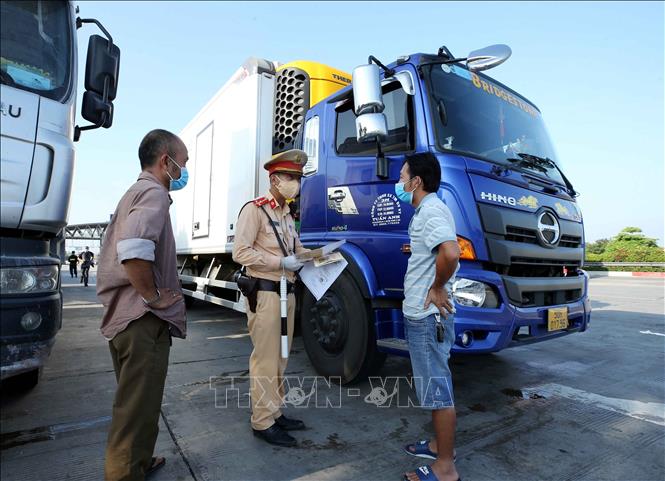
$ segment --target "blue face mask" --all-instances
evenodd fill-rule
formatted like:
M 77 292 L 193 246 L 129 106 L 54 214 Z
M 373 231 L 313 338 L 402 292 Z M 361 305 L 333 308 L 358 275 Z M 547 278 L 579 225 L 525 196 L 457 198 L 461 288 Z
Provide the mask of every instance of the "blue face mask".
M 413 198 L 413 191 L 409 192 L 405 191 L 405 185 L 412 181 L 415 178 L 413 178 L 406 182 L 402 182 L 395 184 L 395 192 L 397 196 L 401 201 L 405 203 L 412 204 Z
M 181 174 L 178 179 L 173 179 L 167 169 L 167 174 L 170 178 L 170 182 L 169 191 L 175 191 L 179 190 L 183 188 L 187 185 L 188 179 L 188 172 L 186 167 L 182 167 L 177 164 L 171 157 L 167 155 L 170 160 L 179 167 Z

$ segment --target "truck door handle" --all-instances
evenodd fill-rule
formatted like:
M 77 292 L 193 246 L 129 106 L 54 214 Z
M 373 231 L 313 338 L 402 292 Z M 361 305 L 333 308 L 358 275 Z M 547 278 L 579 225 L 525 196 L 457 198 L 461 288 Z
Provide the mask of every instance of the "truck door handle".
M 329 199 L 337 202 L 339 201 L 340 202 L 345 199 L 346 195 L 345 193 L 340 191 L 341 192 L 336 192 L 332 194 L 329 195 Z

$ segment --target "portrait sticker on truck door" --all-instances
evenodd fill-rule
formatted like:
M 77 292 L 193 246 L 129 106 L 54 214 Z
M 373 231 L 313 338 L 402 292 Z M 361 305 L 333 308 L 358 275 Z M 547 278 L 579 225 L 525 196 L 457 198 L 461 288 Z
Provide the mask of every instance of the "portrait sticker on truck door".
M 351 194 L 349 188 L 344 186 L 337 187 L 328 187 L 328 208 L 333 210 L 343 215 L 358 215 L 359 213 L 352 195 Z
M 378 196 L 375 200 L 372 206 L 370 215 L 372 226 L 376 227 L 394 225 L 399 225 L 401 222 L 401 206 L 397 197 L 391 193 L 386 193 Z

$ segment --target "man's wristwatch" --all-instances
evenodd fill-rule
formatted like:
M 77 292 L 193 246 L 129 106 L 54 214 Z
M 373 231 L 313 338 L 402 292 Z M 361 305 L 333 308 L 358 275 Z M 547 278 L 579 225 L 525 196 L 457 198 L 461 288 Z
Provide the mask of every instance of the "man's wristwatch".
M 142 297 L 141 298 L 145 305 L 148 306 L 158 301 L 161 297 L 161 295 L 158 289 L 156 289 L 157 295 L 151 299 L 146 299 Z

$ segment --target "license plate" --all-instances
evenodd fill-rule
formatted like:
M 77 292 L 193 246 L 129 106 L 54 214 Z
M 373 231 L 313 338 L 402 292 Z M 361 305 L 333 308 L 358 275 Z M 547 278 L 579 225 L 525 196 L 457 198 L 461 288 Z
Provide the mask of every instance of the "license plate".
M 563 308 L 556 308 L 548 309 L 548 332 L 560 330 L 568 328 L 568 311 L 565 307 Z

